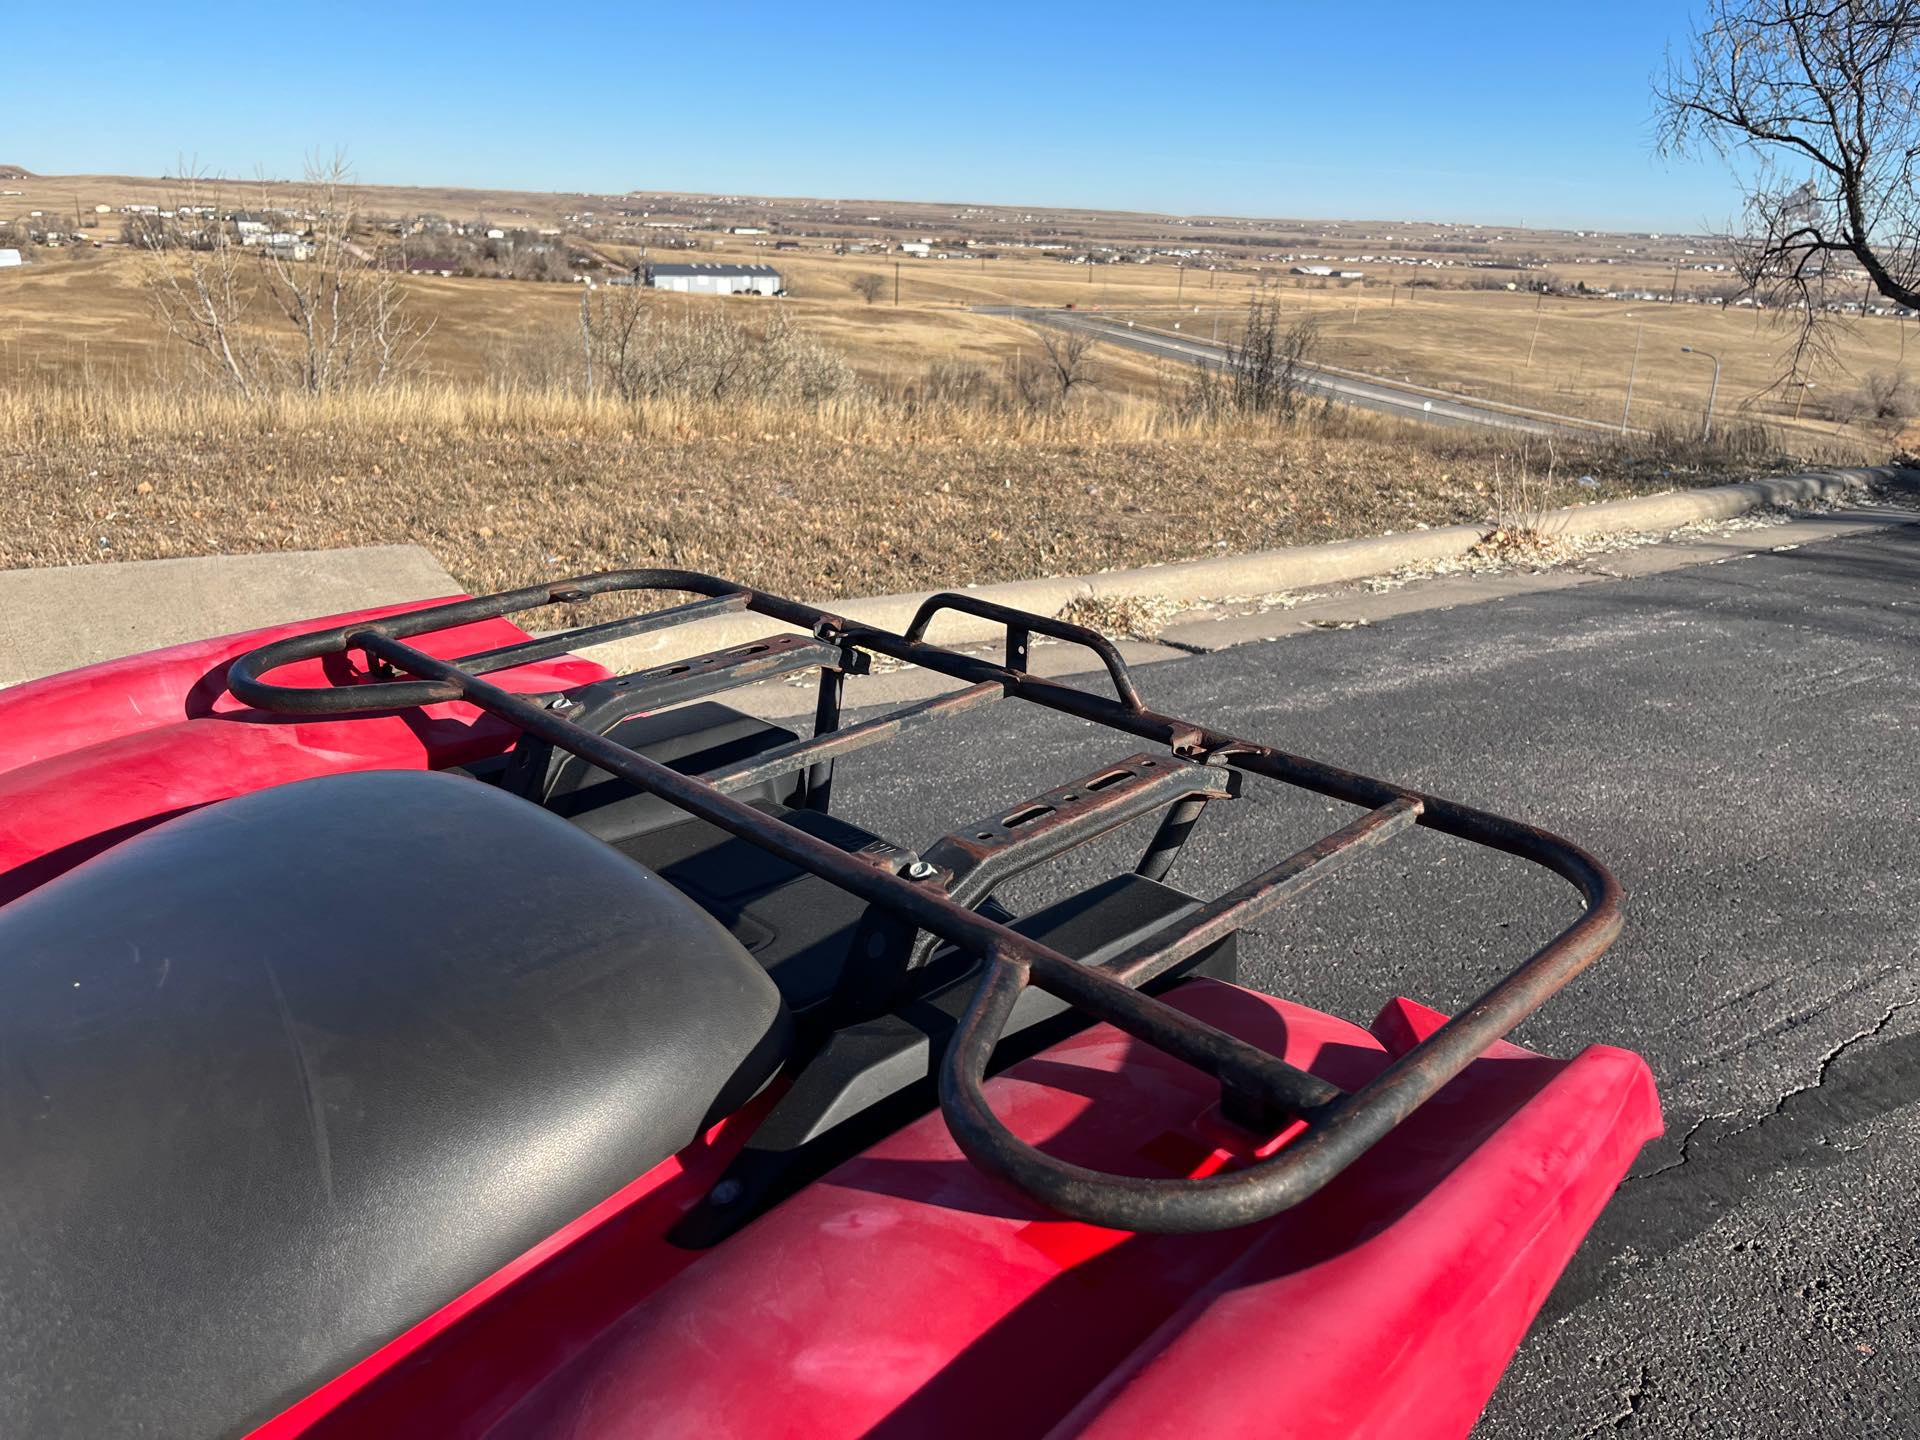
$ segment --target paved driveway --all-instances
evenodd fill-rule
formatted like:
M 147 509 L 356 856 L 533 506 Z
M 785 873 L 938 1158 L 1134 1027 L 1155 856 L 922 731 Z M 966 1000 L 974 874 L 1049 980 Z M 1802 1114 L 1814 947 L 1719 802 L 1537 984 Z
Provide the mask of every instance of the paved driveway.
M 1581 841 L 1614 867 L 1629 890 L 1628 931 L 1610 956 L 1520 1032 L 1535 1047 L 1566 1054 L 1592 1040 L 1630 1045 L 1648 1057 L 1663 1088 L 1670 1135 L 1650 1148 L 1555 1292 L 1487 1414 L 1484 1437 L 1920 1435 L 1920 703 L 1920 527 L 1636 579 L 1546 593 L 1151 666 L 1141 677 L 1149 701 L 1252 736 L 1536 821 Z M 1419 831 L 1320 888 L 1248 941 L 1252 982 L 1361 1020 L 1396 991 L 1451 1009 L 1560 924 L 1569 891 L 1512 863 Z M 905 742 L 896 757 L 847 764 L 835 799 L 899 838 L 918 840 L 1128 752 L 1124 739 L 1006 705 Z M 1203 831 L 1172 877 L 1195 882 L 1209 864 L 1237 877 L 1330 826 L 1320 802 L 1262 794 Z M 1083 852 L 1062 865 L 1067 884 L 1115 858 Z

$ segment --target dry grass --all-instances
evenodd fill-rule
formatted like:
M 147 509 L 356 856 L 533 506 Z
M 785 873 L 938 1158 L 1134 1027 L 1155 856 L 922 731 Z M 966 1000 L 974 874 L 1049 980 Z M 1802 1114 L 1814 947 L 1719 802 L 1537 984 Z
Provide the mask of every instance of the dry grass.
M 724 571 L 762 585 L 816 598 L 1072 573 L 1480 519 L 1495 511 L 1494 472 L 1526 463 L 1512 439 L 1355 421 L 1336 432 L 1194 427 L 1149 404 L 1014 417 L 957 410 L 909 414 L 870 395 L 814 407 L 706 407 L 666 401 L 629 406 L 558 390 L 472 385 L 314 398 L 288 395 L 250 406 L 220 393 L 42 386 L 0 393 L 0 566 L 13 567 L 410 541 L 426 545 L 471 589 L 490 589 L 562 573 L 651 563 Z M 1556 476 L 1594 474 L 1596 483 L 1540 482 L 1543 504 L 1669 488 L 1674 479 L 1626 455 L 1562 456 Z

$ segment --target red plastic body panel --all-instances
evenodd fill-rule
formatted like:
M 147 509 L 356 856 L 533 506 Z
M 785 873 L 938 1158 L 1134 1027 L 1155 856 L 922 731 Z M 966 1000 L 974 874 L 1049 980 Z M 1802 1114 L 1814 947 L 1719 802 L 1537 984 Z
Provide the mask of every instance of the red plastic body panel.
M 441 768 L 498 753 L 513 743 L 517 731 L 465 704 L 432 705 L 413 712 L 315 719 L 279 717 L 240 706 L 225 690 L 226 669 L 238 655 L 286 636 L 444 603 L 432 600 L 322 618 L 183 645 L 84 668 L 0 691 L 0 904 L 156 822 L 218 799 L 322 774 L 364 769 Z M 537 692 L 604 678 L 606 671 L 588 661 L 564 657 L 503 672 L 493 678 L 510 689 Z M 447 658 L 511 643 L 526 634 L 508 621 L 496 620 L 420 637 L 420 648 Z M 326 684 L 319 661 L 279 671 L 289 684 Z
M 1500 1045 L 1313 1201 L 1262 1226 L 1196 1237 L 1140 1237 L 1057 1220 L 998 1188 L 960 1156 L 938 1115 L 927 1117 L 834 1172 L 673 1278 L 537 1390 L 490 1434 L 506 1437 L 1173 1436 L 1454 1436 L 1468 1433 L 1535 1311 L 1642 1144 L 1661 1128 L 1651 1077 L 1637 1056 L 1598 1046 L 1565 1063 Z M 1071 1159 L 1148 1174 L 1197 1173 L 1246 1158 L 1248 1142 L 1219 1120 L 1213 1086 L 1196 1072 L 1099 1025 L 995 1079 L 988 1093 L 1017 1133 Z M 1175 1003 L 1340 1083 L 1354 1085 L 1439 1017 L 1400 1001 L 1386 1011 L 1375 1034 L 1291 1004 L 1209 981 L 1176 991 Z

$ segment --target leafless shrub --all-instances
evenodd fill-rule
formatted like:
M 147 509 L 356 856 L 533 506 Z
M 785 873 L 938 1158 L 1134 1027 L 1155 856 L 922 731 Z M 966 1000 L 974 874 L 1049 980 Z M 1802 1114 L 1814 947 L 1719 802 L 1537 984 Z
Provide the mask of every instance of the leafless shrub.
M 903 398 L 910 411 L 938 410 L 983 412 L 1003 408 L 1005 400 L 985 368 L 975 363 L 943 358 L 934 362 L 922 376 L 904 392 Z
M 1197 420 L 1217 420 L 1231 415 L 1271 417 L 1288 422 L 1300 417 L 1318 336 L 1317 320 L 1310 315 L 1286 324 L 1278 298 L 1251 297 L 1239 339 L 1229 344 L 1222 364 L 1197 367 L 1191 375 L 1181 403 L 1182 412 Z
M 1028 354 L 1020 353 L 1007 360 L 1003 373 L 1003 383 L 1005 391 L 1016 408 L 1029 414 L 1035 414 L 1053 408 L 1056 399 L 1043 366 Z
M 874 273 L 862 273 L 852 277 L 849 283 L 851 290 L 869 304 L 876 302 L 884 292 L 885 282 L 881 275 Z
M 1305 379 L 1308 361 L 1317 341 L 1317 325 L 1312 315 L 1286 325 L 1278 300 L 1252 299 L 1240 341 L 1229 349 L 1227 365 L 1233 408 L 1243 413 L 1276 415 L 1291 420 L 1297 411 Z
M 775 311 L 762 329 L 753 329 L 711 308 L 701 308 L 674 319 L 660 319 L 635 287 L 602 287 L 592 296 L 583 296 L 580 317 L 584 366 L 590 388 L 602 386 L 626 401 L 678 398 L 710 402 L 817 402 L 847 396 L 858 387 L 857 377 L 844 357 L 795 324 L 783 308 Z
M 1888 440 L 1898 436 L 1920 411 L 1920 398 L 1905 377 L 1898 372 L 1877 372 L 1865 377 L 1853 395 L 1842 398 L 1836 407 L 1844 410 L 1850 418 L 1863 421 Z
M 581 295 L 580 321 L 586 388 L 590 394 L 603 384 L 623 399 L 634 400 L 642 395 L 646 372 L 638 353 L 646 338 L 649 310 L 638 285 L 598 286 Z

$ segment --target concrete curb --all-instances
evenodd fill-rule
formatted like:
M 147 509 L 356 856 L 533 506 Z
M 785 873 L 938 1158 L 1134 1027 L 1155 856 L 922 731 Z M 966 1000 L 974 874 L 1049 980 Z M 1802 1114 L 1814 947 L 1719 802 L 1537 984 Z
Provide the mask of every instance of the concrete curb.
M 1052 616 L 1075 598 L 1112 599 L 1162 597 L 1184 605 L 1335 585 L 1423 563 L 1460 557 L 1488 533 L 1488 525 L 1455 526 L 1085 575 L 952 588 L 1007 606 Z M 1914 485 L 1920 472 L 1883 466 L 1821 471 L 1546 511 L 1539 527 L 1552 534 L 1579 535 L 1674 530 L 1693 523 L 1727 519 L 1753 510 L 1843 498 L 1879 480 Z M 739 614 L 583 649 L 580 653 L 618 670 L 639 669 L 725 648 L 793 628 L 752 614 Z M 823 607 L 848 619 L 896 631 L 904 629 L 931 590 L 826 603 Z M 949 646 L 996 638 L 1001 627 L 974 617 L 948 613 L 934 621 L 929 638 Z

